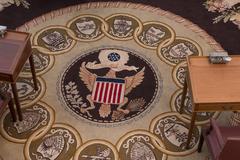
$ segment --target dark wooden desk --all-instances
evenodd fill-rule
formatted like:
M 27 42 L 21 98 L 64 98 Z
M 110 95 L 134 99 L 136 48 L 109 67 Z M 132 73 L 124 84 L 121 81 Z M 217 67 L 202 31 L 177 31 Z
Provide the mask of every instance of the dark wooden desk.
M 191 122 L 188 135 L 187 144 L 187 149 L 189 146 L 189 144 L 192 137 L 192 133 L 195 122 L 196 114 L 198 112 L 208 112 L 221 111 L 236 110 L 240 110 L 240 56 L 231 56 L 233 60 L 226 64 L 211 64 L 206 56 L 188 56 L 187 59 L 187 71 L 183 91 L 182 101 L 181 104 L 180 113 L 182 113 L 184 105 L 185 97 L 186 99 L 187 88 L 189 88 L 190 95 L 192 96 L 192 115 Z
M 34 84 L 35 90 L 38 90 L 35 71 L 33 58 L 31 50 L 30 35 L 29 33 L 14 31 L 12 31 L 8 30 L 4 37 L 5 38 L 0 38 L 0 81 L 4 81 L 12 83 L 11 84 L 12 90 L 18 114 L 19 120 L 22 120 L 22 117 L 20 105 L 17 90 L 16 83 L 18 76 L 27 60 L 28 58 L 29 60 Z

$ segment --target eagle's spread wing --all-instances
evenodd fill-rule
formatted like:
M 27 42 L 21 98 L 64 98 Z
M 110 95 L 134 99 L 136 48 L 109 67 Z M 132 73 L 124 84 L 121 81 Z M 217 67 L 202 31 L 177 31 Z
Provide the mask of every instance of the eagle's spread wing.
M 92 73 L 87 70 L 85 66 L 85 62 L 83 62 L 80 68 L 79 76 L 89 90 L 91 92 L 93 88 L 94 83 L 96 79 L 97 75 Z
M 138 86 L 142 82 L 144 77 L 144 73 L 145 67 L 143 67 L 138 73 L 133 76 L 127 77 L 125 77 L 125 82 L 126 86 L 125 95 L 126 95 L 130 92 L 131 92 L 132 89 Z

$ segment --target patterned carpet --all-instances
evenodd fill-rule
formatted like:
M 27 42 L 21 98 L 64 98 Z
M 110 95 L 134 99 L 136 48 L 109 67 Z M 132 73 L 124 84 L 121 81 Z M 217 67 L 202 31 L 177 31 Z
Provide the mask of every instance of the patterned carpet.
M 206 159 L 208 154 L 205 147 L 202 153 L 195 153 L 200 133 L 200 126 L 207 123 L 210 117 L 218 118 L 219 113 L 199 113 L 193 136 L 190 143 L 190 149 L 186 151 L 185 147 L 191 110 L 191 100 L 188 95 L 185 103 L 184 114 L 180 115 L 179 110 L 185 70 L 186 66 L 185 55 L 206 55 L 213 51 L 224 51 L 219 44 L 203 30 L 191 22 L 175 14 L 153 7 L 141 4 L 118 2 L 98 2 L 77 5 L 53 11 L 36 18 L 21 26 L 16 30 L 32 32 L 31 38 L 39 88 L 36 92 L 32 83 L 29 64 L 25 65 L 17 84 L 24 118 L 22 122 L 12 123 L 9 111 L 5 112 L 1 119 L 0 129 L 2 137 L 0 137 L 1 147 L 0 154 L 5 160 L 20 159 L 43 160 L 66 160 L 70 159 L 91 160 L 156 160 L 197 159 L 201 160 Z M 0 83 L 1 87 L 8 90 L 8 84 Z M 14 154 L 8 150 L 14 150 Z

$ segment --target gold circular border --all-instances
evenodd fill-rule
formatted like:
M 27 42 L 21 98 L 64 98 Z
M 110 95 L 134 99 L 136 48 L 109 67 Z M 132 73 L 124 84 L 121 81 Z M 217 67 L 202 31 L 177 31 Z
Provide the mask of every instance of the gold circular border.
M 67 22 L 67 27 L 71 27 L 69 26 L 76 20 L 83 17 L 90 17 L 95 18 L 101 21 L 102 23 L 101 27 L 100 25 L 101 31 L 103 27 L 102 26 L 102 25 L 107 26 L 108 25 L 102 17 L 93 15 L 91 14 L 83 14 L 85 15 L 81 15 L 76 17 L 72 19 Z M 73 39 L 83 42 L 93 42 L 99 40 L 104 37 L 104 32 L 102 31 L 101 35 L 100 35 L 96 38 L 91 40 L 87 40 L 81 39 L 75 36 L 74 32 L 70 32 L 68 33 L 70 37 L 71 36 Z M 106 28 L 108 27 L 104 27 Z
M 163 47 L 168 45 L 172 43 L 173 42 L 176 35 L 175 31 L 168 25 L 164 23 L 156 21 L 151 21 L 143 23 L 143 27 L 141 28 L 138 27 L 134 32 L 134 39 L 136 42 L 136 43 L 145 48 L 152 49 L 157 49 L 157 47 L 154 47 L 148 46 L 140 42 L 137 36 L 141 35 L 139 34 L 142 33 L 144 26 L 145 25 L 152 24 L 156 24 L 161 25 L 165 27 L 170 31 L 171 37 L 163 41 L 162 43 L 164 43 L 163 46 Z
M 110 38 L 114 40 L 125 41 L 133 39 L 134 35 L 135 30 L 134 32 L 133 30 L 133 35 L 129 37 L 125 38 L 121 38 L 115 37 L 111 35 L 108 33 L 109 27 L 110 26 L 106 23 L 108 25 L 103 26 L 105 25 L 102 25 L 102 30 L 105 35 Z M 131 18 L 137 21 L 138 25 L 138 27 L 136 29 L 138 28 L 142 30 L 142 24 L 139 18 L 136 17 L 132 15 L 124 13 L 120 13 L 116 14 L 113 14 L 109 16 L 104 19 L 106 21 L 113 17 L 120 16 L 130 17 Z
M 39 72 L 36 72 L 36 76 L 40 76 L 46 73 L 53 68 L 53 67 L 55 63 L 55 57 L 52 55 L 48 55 L 50 59 L 49 60 L 50 63 L 49 63 L 48 67 L 47 67 L 43 70 Z M 20 78 L 21 77 L 31 78 L 32 77 L 32 73 L 30 72 L 23 72 L 23 70 L 20 74 Z M 32 46 L 32 49 L 37 49 L 39 51 L 38 47 L 36 46 Z
M 122 144 L 127 138 L 137 134 L 141 134 L 149 136 L 152 140 L 152 141 L 156 148 L 160 150 L 161 152 L 162 150 L 160 149 L 165 148 L 164 144 L 157 136 L 152 133 L 147 131 L 148 130 L 138 129 L 136 130 L 130 131 L 126 133 L 126 134 L 119 138 L 119 139 L 116 144 L 118 151 L 120 150 Z M 167 156 L 164 152 L 163 155 L 162 160 L 167 160 Z M 120 158 L 118 159 L 120 160 Z
M 37 48 L 40 52 L 51 55 L 59 55 L 65 53 L 69 51 L 76 45 L 76 41 L 73 39 L 72 43 L 68 48 L 61 51 L 57 51 L 55 52 L 51 51 L 47 51 L 49 50 L 45 48 L 38 45 L 37 38 L 38 38 L 40 34 L 49 29 L 53 29 L 55 28 L 60 29 L 64 29 L 67 33 L 71 33 L 74 34 L 72 30 L 69 29 L 64 26 L 56 25 L 52 25 L 48 26 L 44 28 L 39 31 L 35 32 L 33 39 L 33 44 L 35 48 Z M 70 35 L 69 36 L 72 38 Z
M 76 129 L 69 125 L 64 123 L 57 123 L 53 124 L 49 130 L 43 134 L 41 133 L 42 131 L 44 128 L 42 128 L 42 130 L 39 130 L 33 133 L 27 140 L 24 146 L 24 156 L 26 160 L 31 160 L 29 155 L 29 150 L 28 150 L 32 141 L 43 137 L 50 129 L 51 131 L 51 128 L 57 127 L 61 127 L 67 129 L 73 133 L 77 141 L 77 147 L 81 145 L 82 143 L 82 139 L 80 135 L 77 131 Z M 39 135 L 40 134 L 42 135 Z
M 158 121 L 162 118 L 166 117 L 167 116 L 175 116 L 181 120 L 182 121 L 186 123 L 188 123 L 185 119 L 184 120 L 178 112 L 165 112 L 163 113 L 162 113 L 157 116 L 153 119 L 151 121 L 149 129 L 152 134 L 153 134 L 154 127 L 157 122 Z M 196 152 L 198 145 L 197 146 L 198 142 L 193 148 L 182 152 L 173 152 L 161 147 L 160 148 L 161 151 L 166 154 L 173 156 L 186 156 L 191 154 L 195 152 Z M 197 128 L 199 132 L 199 137 L 200 135 L 200 130 L 198 126 Z M 154 140 L 153 143 L 156 143 Z
M 196 35 L 202 39 L 207 42 L 207 44 L 217 51 L 224 51 L 224 50 L 221 45 L 212 38 L 206 31 L 202 29 L 197 25 L 190 21 L 178 15 L 168 11 L 160 9 L 161 8 L 150 6 L 152 5 L 147 5 L 142 3 L 122 2 L 113 2 L 110 1 L 106 2 L 92 2 L 75 5 L 70 6 L 49 12 L 37 17 L 34 19 L 29 21 L 17 28 L 15 29 L 18 31 L 29 31 L 30 28 L 39 25 L 40 23 L 48 21 L 61 16 L 66 13 L 71 13 L 84 9 L 105 9 L 110 7 L 115 8 L 125 8 L 134 9 L 140 11 L 145 11 L 149 13 L 154 13 L 157 15 L 162 16 L 184 26 L 185 28 L 189 29 L 195 33 Z
M 107 141 L 98 139 L 94 139 L 96 140 L 90 140 L 86 142 L 81 146 L 78 148 L 73 157 L 73 160 L 79 160 L 78 157 L 82 150 L 89 146 L 93 144 L 99 143 L 107 146 L 112 150 L 114 154 L 114 158 L 116 158 L 113 160 L 118 160 L 119 158 L 119 156 L 117 150 L 113 144 Z
M 32 105 L 36 103 L 43 97 L 46 92 L 46 84 L 43 78 L 39 76 L 38 78 L 37 76 L 37 80 L 38 80 L 40 84 L 40 88 L 38 85 L 38 89 L 41 89 L 40 94 L 39 92 L 39 96 L 38 94 L 35 99 L 31 100 L 25 100 L 21 101 L 21 99 L 19 96 L 20 105 L 23 107 L 27 107 Z M 23 78 L 25 78 L 24 76 Z
M 180 88 L 183 88 L 183 86 L 178 80 L 176 77 L 178 68 L 181 67 L 182 67 L 186 66 L 187 68 L 187 62 L 185 61 L 183 61 L 179 63 L 175 66 L 174 67 L 172 71 L 172 78 L 177 86 Z
M 48 132 L 48 131 L 52 126 L 55 120 L 55 112 L 53 108 L 51 107 L 46 103 L 42 101 L 37 102 L 39 103 L 35 103 L 38 104 L 46 108 L 46 109 L 49 113 L 49 118 L 50 116 L 49 120 L 48 125 L 47 125 L 44 127 L 42 127 L 33 132 L 33 134 L 36 132 L 41 131 L 39 130 L 43 131 L 38 133 L 40 134 L 36 136 L 41 136 L 47 132 Z M 3 137 L 7 140 L 14 143 L 24 143 L 26 142 L 28 138 L 26 139 L 20 139 L 14 138 L 10 136 L 6 132 L 3 128 L 3 123 L 4 119 L 9 112 L 7 109 L 1 117 L 0 122 L 0 130 Z M 25 107 L 23 108 L 28 108 L 29 106 Z
M 176 98 L 176 96 L 182 92 L 182 89 L 179 89 L 175 91 L 172 95 L 170 101 L 170 107 L 173 112 L 177 112 L 178 113 L 175 108 L 174 105 L 174 101 Z M 191 116 L 183 113 L 184 114 L 181 114 L 179 113 L 181 117 L 183 117 L 186 121 L 187 123 L 191 123 Z M 199 121 L 197 120 L 195 121 L 195 125 L 204 125 L 209 123 L 210 121 L 210 117 L 208 120 Z M 216 119 L 220 114 L 220 112 L 218 111 L 216 112 L 215 112 L 213 116 L 211 118 L 212 118 Z
M 163 47 L 167 47 L 166 43 L 167 43 L 169 42 L 165 40 L 162 44 L 161 42 L 157 48 L 157 55 L 160 59 L 161 60 L 167 64 L 171 66 L 176 66 L 177 64 L 171 62 L 164 58 L 161 54 L 161 50 Z M 202 49 L 198 43 L 191 39 L 183 37 L 178 37 L 174 38 L 177 40 L 181 40 L 188 41 L 195 45 L 199 53 L 198 56 L 202 56 L 203 55 L 202 50 Z

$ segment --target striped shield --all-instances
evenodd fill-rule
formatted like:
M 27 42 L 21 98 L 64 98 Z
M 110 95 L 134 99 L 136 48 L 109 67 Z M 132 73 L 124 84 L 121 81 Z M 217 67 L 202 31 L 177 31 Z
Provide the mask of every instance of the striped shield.
M 125 79 L 113 78 L 97 77 L 95 82 L 92 94 L 92 99 L 94 102 L 108 104 L 118 104 L 122 103 L 124 99 L 125 85 Z

